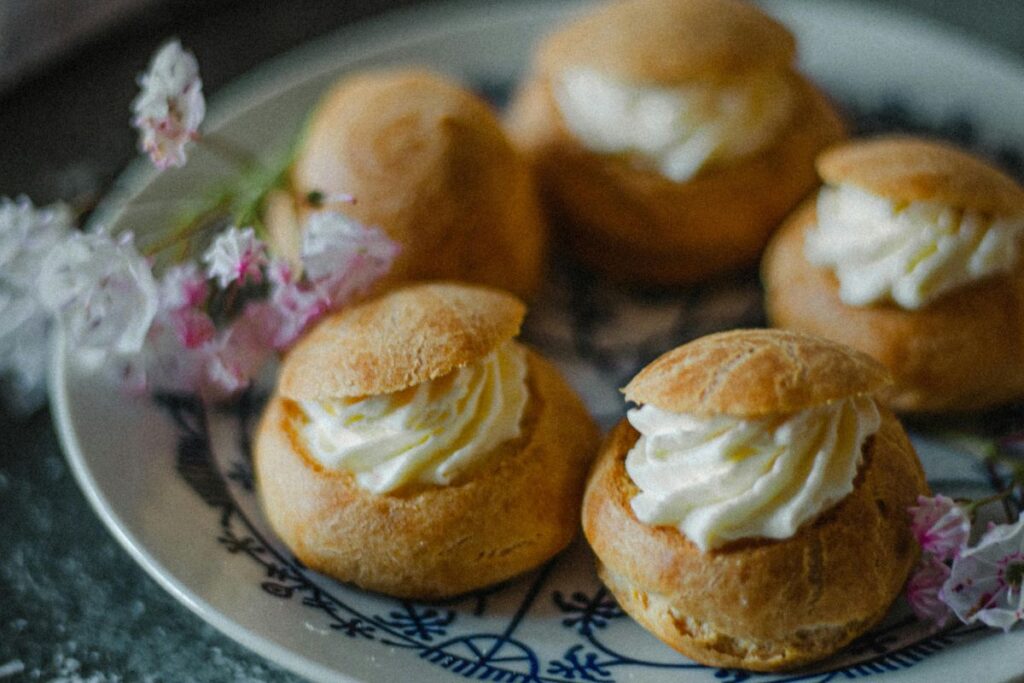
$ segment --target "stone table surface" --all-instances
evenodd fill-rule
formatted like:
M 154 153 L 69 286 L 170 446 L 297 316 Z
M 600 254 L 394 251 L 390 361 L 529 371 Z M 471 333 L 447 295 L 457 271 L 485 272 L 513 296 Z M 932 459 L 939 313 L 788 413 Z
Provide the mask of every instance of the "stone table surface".
M 300 679 L 226 638 L 181 606 L 139 568 L 101 524 L 73 480 L 45 409 L 25 418 L 0 410 L 0 681 L 295 681 Z M 135 93 L 134 77 L 144 68 L 152 51 L 169 35 L 179 36 L 199 57 L 207 92 L 212 98 L 223 85 L 274 56 L 346 24 L 413 1 L 406 0 L 222 0 L 207 3 L 168 0 L 113 27 L 52 66 L 0 94 L 0 196 L 25 193 L 41 204 L 58 198 L 88 200 L 103 192 L 134 154 L 134 137 L 127 125 L 129 104 Z M 917 13 L 1024 58 L 1024 3 L 1019 0 L 877 0 L 877 4 Z

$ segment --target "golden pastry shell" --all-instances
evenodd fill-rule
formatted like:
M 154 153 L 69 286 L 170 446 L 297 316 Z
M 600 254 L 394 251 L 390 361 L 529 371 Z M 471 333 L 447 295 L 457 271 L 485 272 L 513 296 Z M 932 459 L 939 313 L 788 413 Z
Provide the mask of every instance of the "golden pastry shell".
M 755 69 L 786 68 L 793 62 L 796 50 L 795 39 L 786 28 L 753 5 L 739 0 L 624 0 L 609 3 L 571 23 L 546 39 L 539 49 L 536 62 L 541 72 L 552 75 L 569 68 L 588 68 L 633 82 L 653 83 L 668 86 L 699 78 L 712 80 L 743 74 Z
M 898 202 L 932 202 L 994 215 L 1024 215 L 1024 188 L 1010 177 L 984 161 L 945 143 L 909 137 L 881 137 L 876 139 L 850 141 L 831 147 L 820 155 L 816 163 L 819 174 L 826 183 L 833 185 L 850 184 L 876 195 Z
M 502 443 L 450 486 L 419 486 L 389 494 L 373 494 L 359 487 L 351 473 L 326 469 L 307 456 L 289 416 L 290 400 L 273 396 L 261 420 L 255 441 L 254 458 L 259 493 L 266 517 L 278 535 L 307 567 L 364 588 L 406 598 L 435 599 L 452 596 L 499 582 L 538 566 L 563 549 L 579 531 L 582 490 L 598 442 L 598 431 L 586 408 L 553 366 L 535 352 L 527 351 L 529 398 L 520 437 Z
M 928 490 L 921 465 L 899 421 L 883 407 L 881 430 L 866 443 L 865 459 L 850 495 L 801 527 L 794 536 L 783 540 L 746 539 L 703 553 L 676 528 L 651 526 L 638 521 L 629 504 L 638 491 L 625 470 L 624 459 L 639 435 L 623 420 L 605 440 L 588 482 L 583 509 L 583 530 L 599 559 L 598 573 L 627 613 L 669 645 L 703 664 L 766 671 L 790 668 L 829 656 L 883 618 L 915 563 L 919 553 L 904 510 Z
M 526 310 L 524 304 L 512 295 L 495 289 L 453 282 L 437 282 L 410 285 L 390 292 L 370 301 L 350 307 L 325 319 L 293 348 L 284 361 L 277 390 L 282 396 L 295 400 L 319 400 L 337 397 L 352 397 L 390 393 L 439 377 L 482 358 L 518 333 Z
M 899 412 L 976 411 L 1024 395 L 1024 338 L 1024 271 L 992 277 L 947 293 L 918 311 L 909 311 L 892 304 L 857 307 L 844 304 L 839 297 L 839 283 L 833 271 L 809 263 L 804 252 L 806 233 L 816 225 L 816 205 L 808 200 L 776 233 L 766 252 L 762 264 L 766 311 L 772 325 L 834 339 L 871 355 L 892 371 L 895 383 L 883 392 L 881 398 Z
M 337 210 L 367 226 L 378 227 L 403 247 L 389 272 L 376 287 L 376 292 L 409 280 L 456 279 L 499 287 L 526 298 L 535 293 L 543 276 L 547 230 L 528 164 L 516 152 L 488 103 L 444 76 L 421 69 L 384 69 L 347 76 L 328 92 L 312 115 L 291 172 L 292 217 L 288 221 L 280 198 L 269 207 L 280 225 L 271 225 L 271 232 L 286 251 L 297 252 L 299 230 L 308 214 L 324 207 Z M 355 204 L 340 203 L 331 199 L 340 194 L 355 196 Z M 314 193 L 324 196 L 323 204 L 309 200 Z

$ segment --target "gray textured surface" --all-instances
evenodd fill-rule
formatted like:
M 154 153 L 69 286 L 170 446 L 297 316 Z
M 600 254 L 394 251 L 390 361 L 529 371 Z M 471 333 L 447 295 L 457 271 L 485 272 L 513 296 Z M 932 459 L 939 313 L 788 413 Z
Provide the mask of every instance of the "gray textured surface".
M 0 636 L 0 680 L 171 681 L 287 681 L 296 679 L 215 632 L 157 587 L 107 533 L 74 484 L 45 413 L 20 421 L 0 413 Z M 181 2 L 162 4 L 160 9 L 77 51 L 66 61 L 0 97 L 0 126 L 5 146 L 0 158 L 0 196 L 26 192 L 39 202 L 102 191 L 134 153 L 134 138 L 126 124 L 136 73 L 143 68 L 152 50 L 168 35 L 177 35 L 198 54 L 209 93 L 272 56 L 352 20 L 409 2 L 377 0 L 316 1 L 312 0 L 223 1 L 214 5 Z M 879 6 L 903 8 L 957 27 L 983 41 L 993 43 L 1024 58 L 1024 4 L 1017 0 L 977 0 L 970 2 L 927 0 L 878 1 Z
M 4 442 L 0 463 L 0 618 L 0 681 L 8 671 L 12 681 L 28 680 L 106 683 L 117 681 L 297 681 L 232 642 L 188 612 L 144 574 L 124 552 L 91 511 L 75 483 L 60 451 L 46 414 L 41 414 L 17 425 L 4 416 L 0 421 Z

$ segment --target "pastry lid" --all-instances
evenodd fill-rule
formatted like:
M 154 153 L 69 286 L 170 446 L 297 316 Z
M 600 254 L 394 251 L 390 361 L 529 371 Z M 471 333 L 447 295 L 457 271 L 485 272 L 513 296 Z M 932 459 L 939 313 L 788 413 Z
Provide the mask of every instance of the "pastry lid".
M 524 304 L 512 295 L 493 289 L 456 283 L 439 282 L 416 284 L 397 290 L 324 319 L 285 358 L 280 375 L 278 393 L 295 401 L 374 395 L 394 392 L 441 376 L 484 357 L 500 345 L 518 334 L 526 310 Z
M 817 158 L 817 169 L 823 180 L 831 185 L 852 184 L 873 194 L 893 200 L 911 202 L 920 201 L 933 202 L 995 215 L 1019 215 L 1024 213 L 1024 188 L 1010 177 L 987 163 L 947 144 L 908 137 L 882 137 L 875 139 L 842 143 L 827 150 Z
M 796 50 L 795 40 L 788 29 L 751 4 L 737 0 L 623 0 L 609 3 L 575 21 L 547 38 L 538 50 L 538 64 L 542 72 L 551 75 L 568 68 L 590 68 L 625 80 L 671 85 L 697 78 L 715 79 L 735 76 L 760 68 L 787 67 L 793 62 Z
M 875 393 L 893 382 L 883 366 L 865 354 L 820 337 L 773 329 L 731 331 L 709 335 L 667 352 L 643 369 L 623 390 L 627 399 L 639 404 L 649 404 L 663 410 L 700 416 L 726 415 L 743 418 L 753 418 L 776 414 L 786 414 L 854 396 Z

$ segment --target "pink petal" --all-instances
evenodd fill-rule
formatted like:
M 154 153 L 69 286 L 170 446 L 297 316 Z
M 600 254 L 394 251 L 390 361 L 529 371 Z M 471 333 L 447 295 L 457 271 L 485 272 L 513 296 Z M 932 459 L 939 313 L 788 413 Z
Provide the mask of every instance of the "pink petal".
M 205 344 L 214 338 L 216 331 L 214 324 L 208 315 L 198 310 L 189 308 L 183 308 L 170 314 L 170 320 L 174 331 L 182 345 L 187 349 L 194 349 Z
M 971 524 L 966 512 L 950 498 L 939 495 L 933 498 L 919 496 L 917 506 L 909 508 L 911 515 L 911 528 L 923 550 L 941 560 L 950 559 L 957 556 L 965 546 L 969 539 Z
M 222 400 L 248 387 L 260 373 L 266 362 L 274 353 L 274 349 L 267 342 L 261 315 L 262 303 L 248 305 L 246 312 L 238 318 L 211 343 L 209 356 L 204 368 L 204 376 L 202 380 L 202 393 L 207 400 Z
M 950 573 L 949 567 L 944 563 L 931 556 L 926 556 L 908 582 L 905 593 L 907 600 L 914 612 L 921 620 L 933 622 L 942 627 L 952 615 L 948 605 L 941 598 L 941 590 Z

